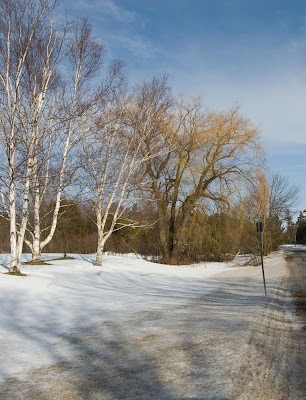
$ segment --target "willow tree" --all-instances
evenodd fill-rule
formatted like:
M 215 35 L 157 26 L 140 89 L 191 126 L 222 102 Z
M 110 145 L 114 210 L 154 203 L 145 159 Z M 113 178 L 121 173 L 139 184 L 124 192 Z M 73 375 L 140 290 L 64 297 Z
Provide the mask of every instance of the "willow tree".
M 258 170 L 263 164 L 263 153 L 257 129 L 253 127 L 250 121 L 240 115 L 236 108 L 227 112 L 211 113 L 203 112 L 199 100 L 189 105 L 180 100 L 176 104 L 176 111 L 172 109 L 170 115 L 164 117 L 163 125 L 157 117 L 157 113 L 151 113 L 152 125 L 157 127 L 146 139 L 144 151 L 154 147 L 158 134 L 159 145 L 165 149 L 164 154 L 157 158 L 148 159 L 146 163 L 146 171 L 150 179 L 150 188 L 151 196 L 155 199 L 159 216 L 160 243 L 164 260 L 169 263 L 175 263 L 179 260 L 183 246 L 189 239 L 187 234 L 192 215 L 197 208 L 206 204 L 224 204 L 244 189 L 245 183 L 256 179 Z M 156 107 L 156 85 L 151 83 L 140 88 L 138 94 L 138 120 L 148 115 L 147 109 Z M 134 122 L 134 126 L 141 135 L 142 125 Z

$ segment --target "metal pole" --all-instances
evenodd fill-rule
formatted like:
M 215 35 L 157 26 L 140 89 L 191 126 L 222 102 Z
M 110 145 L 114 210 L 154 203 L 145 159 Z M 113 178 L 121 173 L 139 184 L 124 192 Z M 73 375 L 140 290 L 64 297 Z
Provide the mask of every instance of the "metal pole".
M 259 242 L 260 246 L 261 260 L 262 269 L 263 279 L 264 284 L 265 296 L 267 295 L 266 287 L 265 276 L 264 270 L 263 257 L 262 241 L 261 236 L 261 231 L 259 231 Z

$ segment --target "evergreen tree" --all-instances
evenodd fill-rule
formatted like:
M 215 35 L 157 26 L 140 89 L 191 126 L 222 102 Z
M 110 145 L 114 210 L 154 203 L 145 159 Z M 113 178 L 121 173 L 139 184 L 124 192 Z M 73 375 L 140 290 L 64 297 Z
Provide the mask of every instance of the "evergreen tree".
M 298 218 L 297 223 L 296 239 L 296 243 L 301 244 L 306 244 L 306 218 L 302 211 L 301 211 Z M 306 212 L 306 210 L 303 211 Z

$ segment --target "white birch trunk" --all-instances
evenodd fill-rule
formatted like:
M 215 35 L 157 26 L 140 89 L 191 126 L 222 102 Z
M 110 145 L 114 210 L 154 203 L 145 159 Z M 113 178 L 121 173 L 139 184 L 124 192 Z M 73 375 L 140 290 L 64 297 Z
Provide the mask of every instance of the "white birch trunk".
M 105 244 L 113 232 L 120 213 L 121 207 L 124 201 L 127 186 L 130 178 L 134 171 L 137 149 L 134 155 L 133 153 L 132 160 L 129 156 L 130 149 L 128 147 L 122 164 L 117 176 L 117 178 L 105 208 L 102 207 L 104 186 L 108 170 L 106 168 L 102 176 L 101 183 L 98 189 L 98 202 L 96 206 L 98 234 L 98 242 L 96 260 L 96 266 L 102 266 L 102 257 Z M 105 229 L 107 220 L 116 195 L 119 195 L 119 200 L 115 208 L 115 212 L 113 213 L 111 225 L 106 232 Z M 110 162 L 111 153 L 108 156 L 107 164 L 111 163 Z
M 61 167 L 59 175 L 59 182 L 58 186 L 57 191 L 55 206 L 53 214 L 52 224 L 48 236 L 40 244 L 40 250 L 42 250 L 52 239 L 54 235 L 56 229 L 61 201 L 63 183 L 66 166 L 67 156 L 68 158 L 68 153 L 70 145 L 70 140 L 72 133 L 73 129 L 72 124 L 72 117 L 70 118 L 67 136 L 66 138 Z M 74 93 L 74 96 L 71 108 L 71 116 L 74 110 L 77 93 L 77 88 L 79 80 L 79 74 L 77 74 Z
M 16 274 L 20 273 L 20 268 L 17 262 L 17 240 L 16 217 L 16 207 L 15 190 L 15 186 L 14 181 L 11 177 L 10 179 L 9 194 L 9 201 L 10 223 L 10 242 L 11 256 L 9 273 L 14 273 Z M 12 175 L 12 168 L 10 168 L 10 175 Z
M 53 56 L 57 38 L 57 34 L 53 35 L 53 22 L 52 15 L 56 7 L 56 2 L 40 1 L 35 5 L 34 20 L 30 19 L 26 9 L 20 9 L 21 2 L 16 3 L 8 1 L 0 8 L 1 31 L 2 43 L 0 54 L 2 68 L 0 72 L 0 85 L 6 96 L 6 104 L 0 112 L 1 132 L 5 149 L 8 156 L 8 188 L 9 208 L 7 213 L 10 218 L 10 234 L 11 254 L 10 273 L 20 273 L 20 265 L 23 245 L 28 219 L 30 182 L 32 177 L 33 159 L 38 131 L 29 132 L 28 127 L 32 121 L 37 122 L 49 83 L 51 77 L 55 70 L 56 65 L 47 65 Z M 45 49 L 47 54 L 48 61 L 43 68 L 43 76 L 45 80 L 40 94 L 36 98 L 36 89 L 38 85 L 33 80 L 34 97 L 28 96 L 34 99 L 29 108 L 23 102 L 24 98 L 20 91 L 20 86 L 26 58 L 28 54 L 37 30 L 47 28 L 42 25 L 44 17 L 50 17 L 50 37 Z M 19 146 L 26 143 L 28 147 L 27 158 L 17 158 L 17 154 L 23 157 L 24 151 L 23 146 L 19 154 Z M 19 166 L 26 164 L 26 175 L 23 179 L 19 174 Z M 21 198 L 21 214 L 17 222 L 17 201 L 18 205 Z M 19 124 L 18 132 L 16 128 L 17 117 Z M 15 50 L 19 50 L 20 54 L 15 54 Z
M 59 174 L 59 181 L 57 189 L 55 205 L 52 217 L 52 221 L 49 233 L 45 239 L 41 242 L 40 216 L 41 198 L 39 188 L 39 181 L 38 172 L 37 169 L 35 174 L 34 202 L 34 223 L 33 242 L 30 247 L 32 252 L 32 261 L 38 262 L 42 260 L 41 253 L 42 249 L 52 240 L 56 229 L 59 213 L 61 201 L 63 182 L 66 168 L 66 164 L 73 130 L 72 116 L 74 111 L 77 94 L 81 71 L 81 67 L 79 66 L 76 73 L 74 91 L 71 107 L 69 124 L 64 148 L 61 166 Z M 37 165 L 37 159 L 36 161 L 36 167 Z
M 104 186 L 105 180 L 105 175 L 102 176 L 102 185 L 98 189 L 98 194 L 97 215 L 98 237 L 98 244 L 96 260 L 96 265 L 102 266 L 102 255 L 106 239 L 104 234 L 106 222 L 109 215 L 110 209 L 113 203 L 114 198 L 117 192 L 121 177 L 125 168 L 125 163 L 123 163 L 120 171 L 115 185 L 112 190 L 112 192 L 105 210 L 102 209 L 103 193 Z
M 98 234 L 99 239 L 98 240 L 97 250 L 96 257 L 95 265 L 98 266 L 102 266 L 102 260 L 104 248 L 104 244 L 102 240 L 100 240 L 100 235 Z
M 41 252 L 41 248 L 40 244 L 41 240 L 40 215 L 41 198 L 40 195 L 40 185 L 38 173 L 38 148 L 37 141 L 39 133 L 38 130 L 38 125 L 36 128 L 36 134 L 34 150 L 35 153 L 33 165 L 33 176 L 32 181 L 33 179 L 34 203 L 34 225 L 32 235 L 32 244 L 30 248 L 32 253 L 32 262 L 42 262 Z
M 30 247 L 32 254 L 32 261 L 35 262 L 40 262 L 42 261 L 41 250 L 41 239 L 40 218 L 40 201 L 35 201 L 34 204 L 34 226 L 32 238 L 32 243 Z M 38 195 L 39 197 L 39 193 L 38 191 Z
M 102 258 L 103 254 L 104 246 L 102 243 L 103 236 L 102 219 L 102 211 L 101 204 L 100 201 L 97 205 L 96 211 L 97 221 L 98 237 L 97 250 L 95 264 L 97 266 L 102 266 Z M 97 197 L 101 198 L 101 189 L 103 188 L 100 188 L 100 195 Z
M 42 262 L 41 250 L 40 243 L 40 226 L 41 225 L 37 224 L 35 226 L 33 238 L 33 242 L 31 252 L 32 250 L 32 261 L 35 262 Z

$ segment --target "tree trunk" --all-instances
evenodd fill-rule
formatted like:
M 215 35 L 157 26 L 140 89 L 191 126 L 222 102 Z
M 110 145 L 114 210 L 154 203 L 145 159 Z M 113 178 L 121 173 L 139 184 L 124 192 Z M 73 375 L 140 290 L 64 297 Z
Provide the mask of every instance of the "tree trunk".
M 41 262 L 42 260 L 41 254 L 40 241 L 40 236 L 37 237 L 34 232 L 34 236 L 32 248 L 32 261 L 35 262 Z
M 104 242 L 103 242 L 99 240 L 98 243 L 96 257 L 95 265 L 98 266 L 102 266 L 102 259 L 104 247 Z
M 17 262 L 17 241 L 16 220 L 16 211 L 15 213 L 16 205 L 14 193 L 14 189 L 11 184 L 10 191 L 10 237 L 11 257 L 10 264 L 9 273 L 18 275 L 19 273 L 20 275 L 20 268 Z
M 67 256 L 67 236 L 65 231 L 64 233 L 64 258 L 68 257 Z
M 35 203 L 34 208 L 34 225 L 33 240 L 31 248 L 30 246 L 32 253 L 32 261 L 35 262 L 40 262 L 42 261 L 41 252 L 41 237 L 40 222 L 39 207 L 39 203 L 38 205 L 36 201 Z
M 11 154 L 9 177 L 10 181 L 9 190 L 9 201 L 10 223 L 10 238 L 11 256 L 9 272 L 11 274 L 20 275 L 20 264 L 18 261 L 17 231 L 16 216 L 16 200 L 15 193 L 14 170 L 14 150 L 11 143 L 10 148 L 10 156 Z
M 33 175 L 34 197 L 34 225 L 32 251 L 32 262 L 42 262 L 41 251 L 41 240 L 40 217 L 40 207 L 41 203 L 40 194 L 40 189 L 38 173 L 38 159 L 36 154 L 34 159 L 33 168 Z M 38 127 L 36 124 L 35 129 L 36 138 L 35 141 L 35 149 L 38 149 L 37 141 L 38 135 Z M 37 150 L 34 151 L 37 152 Z

